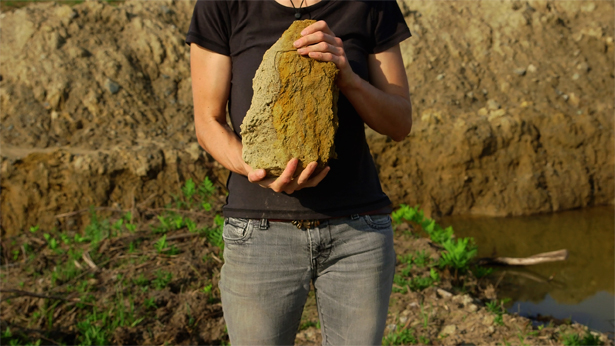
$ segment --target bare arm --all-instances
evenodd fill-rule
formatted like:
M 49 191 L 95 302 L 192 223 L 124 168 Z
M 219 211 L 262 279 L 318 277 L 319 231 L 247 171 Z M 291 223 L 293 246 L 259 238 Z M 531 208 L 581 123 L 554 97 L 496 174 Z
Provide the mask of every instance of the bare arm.
M 412 108 L 409 93 L 409 88 L 399 44 L 383 52 L 369 56 L 368 62 L 372 85 L 353 72 L 346 57 L 341 39 L 335 36 L 323 20 L 306 27 L 302 33 L 303 37 L 295 42 L 299 54 L 306 55 L 318 60 L 334 62 L 340 70 L 337 84 L 344 95 L 348 98 L 367 125 L 379 133 L 386 135 L 397 141 L 403 140 L 411 130 L 412 124 Z
M 191 69 L 196 136 L 200 145 L 217 161 L 225 167 L 234 172 L 247 176 L 252 169 L 241 158 L 242 145 L 239 139 L 226 123 L 226 106 L 230 91 L 231 67 L 231 61 L 230 57 L 207 50 L 195 44 L 191 44 Z
M 294 177 L 298 164 L 298 159 L 292 159 L 280 177 L 265 179 L 266 173 L 264 169 L 252 169 L 242 158 L 242 144 L 238 137 L 226 123 L 226 107 L 230 91 L 231 77 L 231 58 L 208 50 L 193 43 L 191 47 L 191 71 L 196 134 L 199 144 L 217 161 L 225 167 L 233 172 L 247 176 L 250 182 L 257 183 L 263 187 L 270 188 L 276 192 L 292 193 L 303 188 L 316 186 L 328 174 L 328 167 L 313 177 L 311 176 L 317 166 L 316 162 L 310 163 L 301 173 L 298 177 Z

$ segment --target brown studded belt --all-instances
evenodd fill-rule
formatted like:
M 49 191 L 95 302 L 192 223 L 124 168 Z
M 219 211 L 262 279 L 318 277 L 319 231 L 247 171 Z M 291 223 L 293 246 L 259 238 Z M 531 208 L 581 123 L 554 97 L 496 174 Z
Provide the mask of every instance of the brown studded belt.
M 276 219 L 267 219 L 267 221 L 274 222 L 289 222 L 293 225 L 297 227 L 298 229 L 303 230 L 314 228 L 320 226 L 321 222 L 326 220 L 298 220 Z
M 320 220 L 292 220 L 291 223 L 301 230 L 314 228 L 319 226 L 320 224 Z
M 341 217 L 334 217 L 326 219 L 318 220 L 319 219 L 313 220 L 298 220 L 276 219 L 268 219 L 268 221 L 277 222 L 289 222 L 298 228 L 298 229 L 303 230 L 314 228 L 320 226 L 321 222 L 332 219 L 343 218 L 347 216 Z M 365 215 L 384 214 L 389 214 L 390 212 L 389 207 L 385 207 L 387 208 L 382 208 L 378 210 L 357 214 L 361 216 Z

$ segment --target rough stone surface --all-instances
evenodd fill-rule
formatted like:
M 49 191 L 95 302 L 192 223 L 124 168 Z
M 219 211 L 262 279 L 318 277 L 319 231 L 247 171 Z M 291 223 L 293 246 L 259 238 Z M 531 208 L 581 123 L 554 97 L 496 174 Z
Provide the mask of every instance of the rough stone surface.
M 254 168 L 264 168 L 270 176 L 277 176 L 281 174 L 291 158 L 299 158 L 300 164 L 299 171 L 309 163 L 314 161 L 318 162 L 319 169 L 324 168 L 329 159 L 335 158 L 334 137 L 338 125 L 337 114 L 337 105 L 338 91 L 334 81 L 338 71 L 332 62 L 321 62 L 299 55 L 293 46 L 293 42 L 301 37 L 300 31 L 316 21 L 311 20 L 296 21 L 285 31 L 280 39 L 266 52 L 254 78 L 253 86 L 254 92 L 251 106 L 241 126 L 244 161 Z

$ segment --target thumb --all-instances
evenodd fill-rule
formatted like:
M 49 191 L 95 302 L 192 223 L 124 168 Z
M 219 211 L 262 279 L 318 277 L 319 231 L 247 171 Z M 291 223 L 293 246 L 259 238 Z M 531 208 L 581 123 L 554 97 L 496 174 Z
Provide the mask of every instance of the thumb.
M 263 169 L 257 169 L 249 172 L 248 176 L 248 180 L 251 182 L 256 182 L 261 180 L 265 178 L 266 174 L 266 171 Z

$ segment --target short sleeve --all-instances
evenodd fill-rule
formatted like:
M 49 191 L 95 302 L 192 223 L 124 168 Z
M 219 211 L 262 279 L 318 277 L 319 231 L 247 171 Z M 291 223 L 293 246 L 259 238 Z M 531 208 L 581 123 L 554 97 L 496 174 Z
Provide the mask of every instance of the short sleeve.
M 411 33 L 406 23 L 400 8 L 395 0 L 381 0 L 374 2 L 374 6 L 372 14 L 374 42 L 373 49 L 374 54 L 382 52 L 392 47 L 410 37 Z
M 193 43 L 217 53 L 230 56 L 230 46 L 229 41 L 231 29 L 231 17 L 227 1 L 211 0 L 198 0 L 195 5 L 193 14 L 188 33 L 187 33 L 185 42 L 189 45 Z

